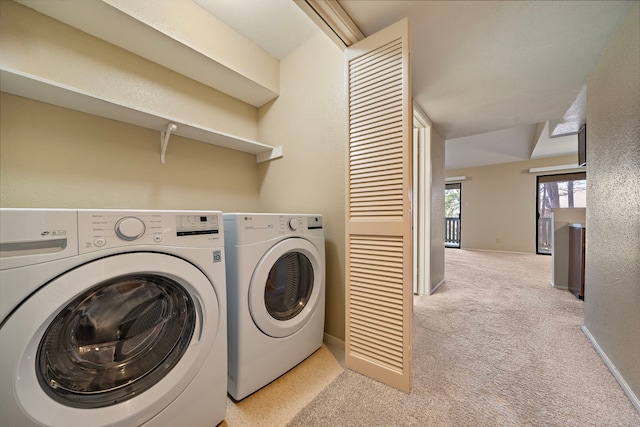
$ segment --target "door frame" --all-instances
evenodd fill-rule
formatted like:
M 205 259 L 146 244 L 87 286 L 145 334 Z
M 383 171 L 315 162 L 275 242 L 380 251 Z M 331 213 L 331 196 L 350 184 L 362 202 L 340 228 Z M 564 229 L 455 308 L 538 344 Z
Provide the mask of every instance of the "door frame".
M 413 191 L 413 257 L 414 261 L 413 292 L 417 295 L 428 295 L 432 292 L 430 276 L 430 269 L 431 211 L 430 207 L 431 191 L 431 144 L 430 137 L 432 122 L 419 106 L 414 101 L 413 106 L 413 179 L 412 187 Z

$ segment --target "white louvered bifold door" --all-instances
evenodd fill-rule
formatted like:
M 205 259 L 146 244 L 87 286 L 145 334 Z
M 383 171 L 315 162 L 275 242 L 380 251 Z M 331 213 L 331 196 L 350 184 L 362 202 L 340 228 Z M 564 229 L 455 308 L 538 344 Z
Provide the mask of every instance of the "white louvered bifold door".
M 346 251 L 346 336 L 345 356 L 347 367 L 406 392 L 410 390 L 411 378 L 412 254 L 411 186 L 412 108 L 409 66 L 409 22 L 405 19 L 347 48 L 345 52 L 347 62 L 349 113 L 349 140 L 347 186 Z

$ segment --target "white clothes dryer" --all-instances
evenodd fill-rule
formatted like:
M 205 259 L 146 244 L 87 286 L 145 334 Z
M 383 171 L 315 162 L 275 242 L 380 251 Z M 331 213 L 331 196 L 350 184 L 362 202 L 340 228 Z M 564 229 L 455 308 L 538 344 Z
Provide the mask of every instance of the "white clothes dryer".
M 222 213 L 217 211 L 154 211 L 35 209 L 0 209 L 0 410 L 3 426 L 166 426 L 170 425 L 213 426 L 224 420 L 227 400 L 226 297 Z
M 236 400 L 240 400 L 271 382 L 291 369 L 317 350 L 322 345 L 325 313 L 325 262 L 324 233 L 321 215 L 268 214 L 242 213 L 225 214 L 224 219 L 227 276 L 228 334 L 228 392 Z

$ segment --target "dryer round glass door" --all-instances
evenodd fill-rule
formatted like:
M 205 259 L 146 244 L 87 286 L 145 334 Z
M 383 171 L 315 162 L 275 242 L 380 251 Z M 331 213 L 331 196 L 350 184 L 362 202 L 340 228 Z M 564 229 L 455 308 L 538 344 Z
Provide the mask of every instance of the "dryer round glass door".
M 91 261 L 74 268 L 45 284 L 29 298 L 9 317 L 0 330 L 0 341 L 7 344 L 0 353 L 0 382 L 4 395 L 16 399 L 3 405 L 3 416 L 11 425 L 23 425 L 29 421 L 52 426 L 95 425 L 97 419 L 103 425 L 119 426 L 142 425 L 172 403 L 189 385 L 204 365 L 218 334 L 227 332 L 219 329 L 221 311 L 218 298 L 211 282 L 199 268 L 180 258 L 166 254 L 140 252 L 119 254 Z
M 321 294 L 324 289 L 325 273 L 321 255 L 315 246 L 307 240 L 300 238 L 290 238 L 282 241 L 270 248 L 257 265 L 252 278 L 249 293 L 249 302 L 251 315 L 256 326 L 264 333 L 273 337 L 286 337 L 298 331 L 307 323 L 310 318 L 318 308 Z
M 312 295 L 314 282 L 314 275 L 313 266 L 306 255 L 297 251 L 292 251 L 280 256 L 269 272 L 264 292 L 265 304 L 268 313 L 275 319 L 281 321 L 290 320 L 299 314 L 304 308 Z

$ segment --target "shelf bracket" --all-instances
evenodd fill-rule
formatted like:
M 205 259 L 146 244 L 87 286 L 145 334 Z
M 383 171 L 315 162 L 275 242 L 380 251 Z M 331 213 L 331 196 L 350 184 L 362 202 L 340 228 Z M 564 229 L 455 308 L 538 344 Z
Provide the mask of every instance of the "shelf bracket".
M 161 142 L 160 149 L 160 160 L 163 165 L 166 161 L 165 156 L 169 140 L 171 133 L 177 131 L 177 125 L 173 123 L 168 123 L 166 129 L 160 131 Z

